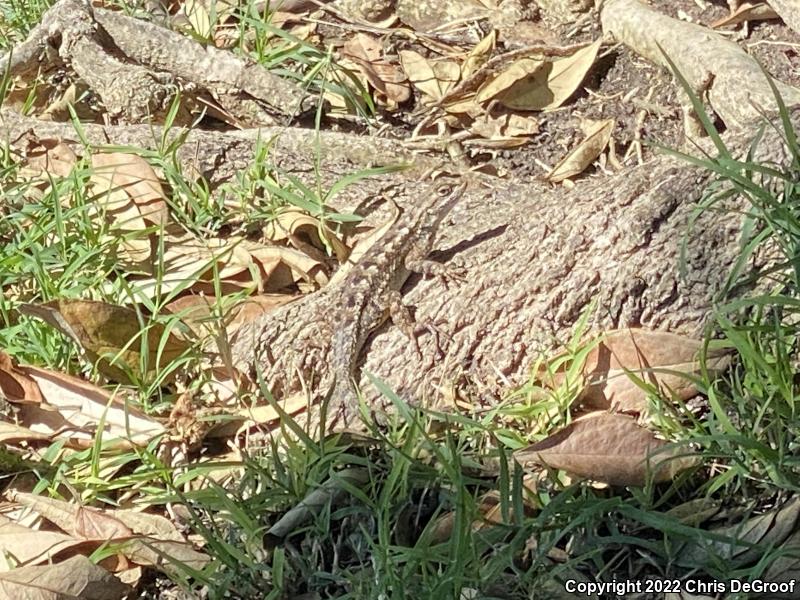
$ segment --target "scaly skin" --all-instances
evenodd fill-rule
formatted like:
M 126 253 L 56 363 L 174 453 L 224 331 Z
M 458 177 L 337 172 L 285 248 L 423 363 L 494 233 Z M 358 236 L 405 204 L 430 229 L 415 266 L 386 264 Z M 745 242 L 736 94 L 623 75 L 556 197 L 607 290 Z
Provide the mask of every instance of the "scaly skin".
M 430 252 L 440 223 L 462 196 L 466 184 L 432 184 L 422 198 L 401 209 L 401 213 L 394 225 L 362 256 L 342 283 L 342 294 L 334 313 L 335 317 L 331 364 L 335 381 L 328 412 L 344 417 L 344 424 L 348 425 L 358 414 L 358 403 L 355 385 L 358 358 L 369 335 L 383 323 L 388 311 L 397 325 L 416 342 L 408 315 L 400 301 L 400 290 L 412 271 L 427 275 L 448 276 L 448 270 L 444 265 L 424 259 Z

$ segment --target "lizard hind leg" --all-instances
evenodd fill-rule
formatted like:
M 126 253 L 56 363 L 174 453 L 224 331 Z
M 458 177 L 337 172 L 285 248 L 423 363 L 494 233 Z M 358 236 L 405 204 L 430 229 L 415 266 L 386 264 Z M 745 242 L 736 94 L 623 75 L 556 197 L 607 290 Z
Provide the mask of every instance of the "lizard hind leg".
M 423 358 L 417 334 L 414 320 L 408 307 L 403 303 L 401 294 L 397 291 L 391 291 L 388 295 L 388 307 L 389 313 L 393 322 L 406 336 L 413 344 L 417 355 L 420 360 Z

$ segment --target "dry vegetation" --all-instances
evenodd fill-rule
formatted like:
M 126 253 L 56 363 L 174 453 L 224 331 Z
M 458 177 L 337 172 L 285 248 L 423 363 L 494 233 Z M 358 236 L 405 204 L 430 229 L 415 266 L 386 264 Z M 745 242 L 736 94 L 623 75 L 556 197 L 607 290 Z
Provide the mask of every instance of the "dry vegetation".
M 0 598 L 575 598 L 564 585 L 630 580 L 646 584 L 631 598 L 685 598 L 691 581 L 708 583 L 706 598 L 739 597 L 727 582 L 763 580 L 775 585 L 750 597 L 800 597 L 788 587 L 800 573 L 800 518 L 796 399 L 800 150 L 795 137 L 800 99 L 800 1 L 755 3 L 526 0 L 268 2 L 252 1 L 0 0 L 0 471 L 5 474 L 0 519 Z M 419 353 L 391 322 L 374 333 L 362 356 L 359 389 L 383 417 L 360 432 L 326 432 L 322 401 L 331 340 L 323 325 L 350 266 L 391 224 L 390 190 L 423 195 L 431 172 L 456 175 L 469 183 L 466 199 L 441 226 L 433 258 L 455 264 L 467 275 L 457 286 L 412 278 L 403 290 L 422 330 Z M 672 596 L 651 582 L 674 581 Z

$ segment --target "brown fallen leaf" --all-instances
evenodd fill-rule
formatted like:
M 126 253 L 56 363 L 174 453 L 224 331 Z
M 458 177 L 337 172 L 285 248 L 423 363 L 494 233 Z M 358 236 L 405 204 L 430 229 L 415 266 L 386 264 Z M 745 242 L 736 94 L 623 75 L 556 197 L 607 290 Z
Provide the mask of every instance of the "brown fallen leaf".
M 695 457 L 675 457 L 679 453 L 673 449 L 661 452 L 655 452 L 667 445 L 666 441 L 658 439 L 651 431 L 638 425 L 635 419 L 625 415 L 598 412 L 590 414 L 575 421 L 563 429 L 532 445 L 514 452 L 514 458 L 522 464 L 531 463 L 563 470 L 572 475 L 620 486 L 641 486 L 646 484 L 650 474 L 656 482 L 670 480 L 680 471 L 696 463 Z
M 40 391 L 36 382 L 29 377 L 8 354 L 0 351 L 0 395 L 10 402 L 15 403 L 25 402 L 38 404 L 43 400 Z
M 797 529 L 800 524 L 800 498 L 795 497 L 777 508 L 732 525 L 710 530 L 714 535 L 727 537 L 730 541 L 709 538 L 702 543 L 689 543 L 680 553 L 680 563 L 694 567 L 716 561 L 714 557 L 719 557 L 733 565 L 743 566 L 754 563 L 763 557 L 765 548 L 774 548 L 784 543 Z
M 164 225 L 169 221 L 169 212 L 164 192 L 158 177 L 148 162 L 141 157 L 130 153 L 92 154 L 92 173 L 91 180 L 96 192 L 101 198 L 106 197 L 110 201 L 113 197 L 116 202 L 104 202 L 105 206 L 113 213 L 120 210 L 119 201 L 124 209 L 131 202 L 136 208 L 136 216 L 151 224 Z M 124 229 L 140 229 L 136 219 L 127 222 L 119 217 L 116 222 Z
M 230 438 L 241 432 L 253 427 L 279 423 L 281 416 L 272 405 L 259 405 L 261 406 L 245 407 L 238 410 L 233 414 L 227 415 L 226 419 L 215 424 L 206 433 L 206 437 L 213 438 Z M 304 393 L 296 393 L 284 397 L 279 403 L 283 411 L 290 415 L 295 415 L 308 406 L 308 399 Z
M 33 510 L 71 536 L 83 540 L 110 540 L 130 537 L 134 533 L 120 521 L 106 511 L 56 499 L 23 492 L 13 492 L 9 494 L 10 499 Z
M 745 2 L 729 15 L 714 22 L 709 26 L 714 29 L 738 24 L 750 21 L 780 19 L 780 16 L 766 3 L 753 3 Z
M 39 177 L 46 175 L 57 177 L 67 177 L 72 171 L 78 160 L 77 156 L 70 147 L 59 139 L 42 138 L 28 144 L 25 154 L 26 160 L 21 172 L 22 176 Z
M 503 147 L 513 147 L 528 142 L 527 136 L 535 135 L 539 130 L 538 121 L 533 118 L 511 113 L 497 116 L 484 115 L 476 119 L 470 126 L 470 131 L 489 140 L 496 142 L 504 141 L 508 143 Z
M 66 438 L 69 444 L 81 447 L 96 442 L 96 426 L 102 421 L 104 425 L 103 442 L 110 444 L 114 440 L 123 445 L 146 445 L 155 437 L 165 432 L 162 424 L 128 405 L 123 398 L 115 396 L 92 384 L 76 377 L 42 368 L 31 366 L 19 367 L 36 382 L 42 394 L 43 402 L 37 405 L 27 404 L 21 406 L 18 417 L 23 425 L 37 433 L 58 438 Z
M 607 146 L 615 125 L 615 119 L 607 119 L 600 121 L 585 120 L 583 124 L 585 138 L 552 168 L 544 179 L 553 183 L 560 182 L 578 175 L 591 165 Z
M 327 506 L 335 506 L 349 493 L 341 482 L 346 481 L 351 485 L 358 487 L 365 485 L 369 480 L 369 474 L 365 468 L 348 468 L 341 471 L 317 488 L 310 490 L 300 504 L 287 511 L 266 533 L 267 539 L 274 543 L 281 540 L 304 525 Z
M 400 66 L 389 62 L 384 55 L 382 46 L 378 40 L 363 33 L 356 33 L 355 35 L 349 36 L 342 49 L 342 54 L 356 63 L 371 85 L 379 94 L 376 98 L 390 110 L 396 110 L 400 104 L 407 101 L 411 96 L 411 91 L 406 78 Z
M 447 92 L 459 79 L 461 75 L 460 67 L 456 62 L 447 60 L 428 60 L 417 52 L 409 50 L 401 50 L 399 54 L 402 66 L 411 82 L 423 95 L 423 104 L 431 104 L 442 99 Z
M 461 78 L 466 79 L 478 70 L 489 58 L 495 47 L 497 39 L 497 31 L 493 29 L 490 33 L 483 38 L 479 43 L 474 46 L 467 55 L 461 67 Z
M 60 532 L 29 529 L 23 525 L 19 524 L 0 514 L 0 572 L 6 572 L 11 570 L 19 564 L 33 565 L 50 562 L 56 557 L 79 546 L 83 541 Z
M 91 562 L 86 556 L 78 555 L 59 563 L 43 566 L 25 566 L 0 574 L 0 600 L 18 600 L 22 599 L 49 600 L 122 600 L 132 589 L 105 570 Z
M 190 344 L 158 322 L 151 322 L 144 331 L 139 316 L 133 309 L 97 301 L 73 300 L 64 299 L 41 305 L 22 304 L 19 312 L 40 318 L 77 342 L 100 372 L 116 382 L 131 382 L 130 372 L 135 379 L 151 374 L 178 358 L 189 348 Z M 143 338 L 147 340 L 146 351 L 145 372 L 141 371 L 143 363 L 142 344 Z
M 31 509 L 76 538 L 92 541 L 111 541 L 120 543 L 120 552 L 130 560 L 140 565 L 153 566 L 167 573 L 173 573 L 177 570 L 166 557 L 179 561 L 193 568 L 203 568 L 210 560 L 208 556 L 194 549 L 167 519 L 153 515 L 146 515 L 128 510 L 104 510 L 79 506 L 75 504 L 52 498 L 45 498 L 37 495 L 17 492 L 10 495 L 11 499 Z
M 602 40 L 597 41 L 577 50 L 572 55 L 551 57 L 543 55 L 520 58 L 493 78 L 485 82 L 478 90 L 476 100 L 481 103 L 495 99 L 508 108 L 520 110 L 545 110 L 559 107 L 577 90 L 596 59 Z
M 672 394 L 681 399 L 685 400 L 697 394 L 697 388 L 690 376 L 700 374 L 699 355 L 703 348 L 703 342 L 672 333 L 632 328 L 606 332 L 590 344 L 595 344 L 588 353 L 581 371 L 586 383 L 577 400 L 590 408 L 609 408 L 621 412 L 644 413 L 648 409 L 646 392 L 629 377 L 628 373 L 664 391 L 667 398 Z M 712 373 L 723 371 L 730 364 L 731 350 L 711 345 L 708 350 L 705 367 Z M 564 373 L 556 373 L 552 381 L 547 381 L 548 375 L 543 376 L 544 383 L 558 387 L 565 378 Z

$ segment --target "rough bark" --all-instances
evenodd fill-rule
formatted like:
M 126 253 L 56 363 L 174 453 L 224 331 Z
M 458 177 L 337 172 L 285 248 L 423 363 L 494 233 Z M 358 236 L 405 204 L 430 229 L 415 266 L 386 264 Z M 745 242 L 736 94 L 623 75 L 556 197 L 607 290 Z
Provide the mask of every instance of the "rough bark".
M 185 137 L 176 153 L 177 165 L 187 177 L 203 176 L 208 181 L 212 190 L 235 177 L 238 172 L 252 165 L 258 143 L 271 145 L 268 160 L 279 171 L 308 176 L 313 182 L 315 161 L 322 164 L 320 172 L 323 186 L 330 185 L 339 178 L 372 166 L 411 165 L 410 174 L 433 167 L 442 162 L 429 156 L 416 154 L 396 140 L 363 137 L 334 132 L 275 126 L 231 132 L 192 130 L 177 127 L 165 132 L 162 127 L 153 125 L 102 126 L 88 123 L 81 126 L 88 142 L 95 148 L 111 145 L 158 151 L 164 145 L 170 145 Z M 67 144 L 80 156 L 85 150 L 79 135 L 70 123 L 59 123 L 26 117 L 7 109 L 0 109 L 0 139 L 22 156 L 27 145 L 41 139 L 59 139 Z
M 417 321 L 434 325 L 439 334 L 423 329 L 418 341 L 424 356 L 418 359 L 410 342 L 390 322 L 374 335 L 363 353 L 364 371 L 374 373 L 409 400 L 421 400 L 455 389 L 473 403 L 489 405 L 526 379 L 536 358 L 566 340 L 579 316 L 595 301 L 591 324 L 596 329 L 639 326 L 698 336 L 711 317 L 713 305 L 739 252 L 741 200 L 729 200 L 729 211 L 704 211 L 690 229 L 699 198 L 711 180 L 710 174 L 663 155 L 648 163 L 610 177 L 590 177 L 569 191 L 535 183 L 522 183 L 474 176 L 466 199 L 443 225 L 434 258 L 459 264 L 467 273 L 466 281 L 446 287 L 438 281 L 409 280 L 404 290 L 406 302 L 416 306 Z M 61 0 L 12 57 L 0 60 L 15 76 L 34 71 L 42 55 L 54 54 L 50 63 L 66 65 L 97 92 L 110 112 L 135 122 L 166 106 L 176 87 L 190 80 L 225 104 L 226 93 L 245 95 L 245 104 L 291 114 L 299 98 L 292 90 L 273 100 L 260 70 L 209 51 L 207 58 L 188 42 L 158 28 L 146 30 L 172 50 L 162 55 L 159 47 L 132 39 L 145 26 L 99 10 L 93 14 L 85 2 Z M 360 181 L 335 201 L 350 208 L 390 184 L 415 188 L 414 174 L 437 163 L 394 141 L 290 128 L 266 127 L 231 133 L 174 129 L 165 133 L 153 125 L 108 126 L 83 125 L 88 142 L 159 149 L 164 142 L 186 136 L 176 156 L 185 176 L 203 175 L 214 190 L 251 164 L 258 139 L 273 143 L 267 160 L 280 171 L 295 173 L 313 184 L 319 174 L 324 186 L 369 165 L 412 163 L 417 168 L 395 177 Z M 608 0 L 603 10 L 604 27 L 647 57 L 660 62 L 659 43 L 731 128 L 747 128 L 757 114 L 750 101 L 770 105 L 771 93 L 749 61 L 708 33 L 677 25 L 631 0 Z M 296 389 L 304 379 L 313 390 L 326 373 L 331 329 L 328 314 L 337 285 L 331 285 L 268 316 L 242 331 L 231 350 L 235 364 L 245 369 L 257 366 L 277 393 Z M 38 138 L 61 138 L 79 151 L 84 147 L 71 125 L 34 120 L 6 110 L 0 112 L 0 136 L 18 153 Z M 784 165 L 787 161 L 779 136 L 769 129 L 756 159 Z M 730 142 L 742 154 L 749 139 L 744 133 Z M 733 71 L 749 73 L 751 84 L 733 83 Z M 706 65 L 703 59 L 721 51 L 725 64 Z M 370 399 L 377 395 L 363 376 L 361 384 Z M 681 270 L 679 257 L 682 245 L 687 249 L 685 271 Z M 714 46 L 697 59 L 696 45 Z M 250 121 L 246 107 L 236 117 Z M 691 48 L 692 57 L 682 55 L 681 49 Z
M 415 306 L 418 323 L 434 323 L 440 335 L 423 332 L 419 340 L 424 359 L 418 360 L 411 342 L 391 322 L 375 334 L 365 350 L 364 370 L 375 374 L 407 399 L 415 401 L 438 396 L 437 391 L 459 391 L 471 404 L 495 405 L 503 394 L 525 381 L 536 358 L 567 340 L 579 316 L 596 301 L 591 323 L 594 330 L 642 326 L 699 337 L 712 315 L 712 310 L 739 253 L 741 200 L 731 200 L 726 211 L 703 211 L 691 228 L 701 196 L 713 178 L 709 173 L 674 158 L 659 156 L 649 163 L 609 178 L 597 177 L 583 181 L 571 191 L 534 184 L 514 184 L 497 180 L 489 187 L 476 187 L 443 225 L 435 257 L 462 266 L 468 275 L 465 283 L 455 285 L 412 278 L 404 288 L 404 301 Z M 233 347 L 234 362 L 243 369 L 255 364 L 278 394 L 297 388 L 302 378 L 311 388 L 324 377 L 330 332 L 324 324 L 335 285 L 285 307 L 242 332 Z M 756 159 L 786 165 L 788 160 L 779 135 L 770 132 L 762 142 Z M 377 393 L 364 375 L 360 383 L 370 401 L 376 401 Z M 740 136 L 731 142 L 742 153 L 747 146 L 747 136 Z M 686 271 L 681 273 L 681 246 L 685 243 Z

